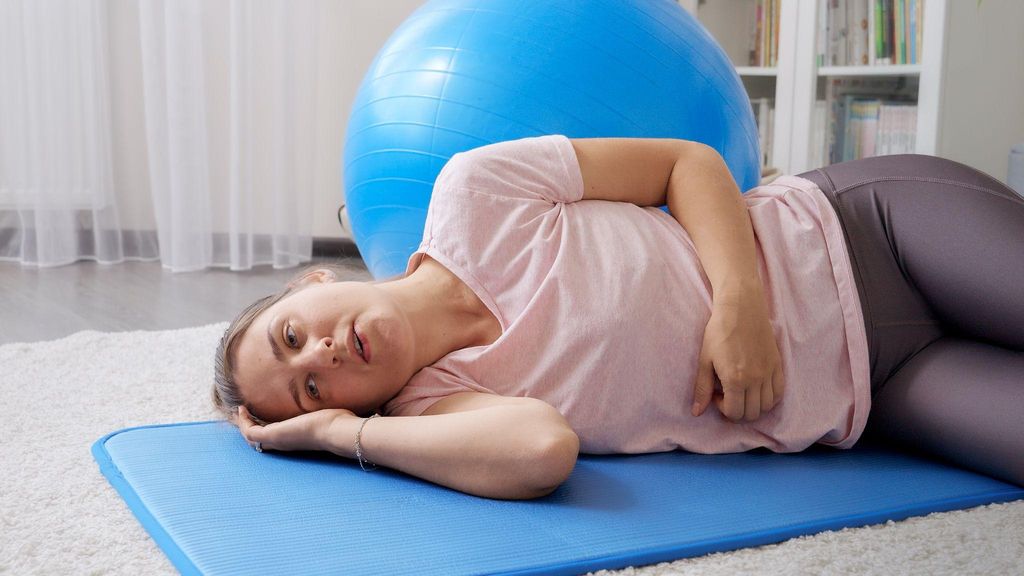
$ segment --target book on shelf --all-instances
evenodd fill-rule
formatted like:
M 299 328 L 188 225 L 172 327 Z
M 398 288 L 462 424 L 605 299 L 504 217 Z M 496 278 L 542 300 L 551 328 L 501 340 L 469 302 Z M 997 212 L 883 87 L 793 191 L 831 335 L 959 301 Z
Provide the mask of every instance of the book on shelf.
M 751 102 L 757 127 L 761 152 L 760 163 L 762 168 L 772 165 L 773 157 L 774 107 L 774 103 L 773 99 L 766 97 L 752 98 Z
M 825 9 L 817 11 L 818 22 L 817 20 L 816 47 L 816 65 L 819 67 L 829 64 L 824 60 L 827 53 L 828 40 L 827 36 L 828 26 L 828 17 L 829 11 Z
M 850 60 L 852 64 L 865 66 L 870 64 L 869 45 L 868 2 L 856 1 L 847 3 L 847 13 L 849 33 L 852 37 L 850 44 L 852 55 Z
M 781 0 L 754 0 L 754 17 L 750 37 L 750 42 L 748 62 L 749 66 L 764 67 L 771 67 L 777 65 L 779 34 L 778 36 L 780 6 Z
M 824 100 L 815 100 L 812 123 L 815 128 L 812 132 L 810 156 L 809 160 L 812 167 L 821 167 L 829 164 L 828 157 L 828 140 L 826 136 L 827 129 L 828 111 L 827 102 Z
M 921 35 L 924 12 L 924 0 L 826 0 L 824 13 L 818 18 L 818 53 L 816 59 L 820 66 L 860 66 L 906 64 L 916 64 L 920 62 Z
M 827 84 L 825 101 L 816 102 L 814 132 L 812 140 L 818 148 L 812 153 L 814 165 L 822 165 L 885 154 L 913 153 L 915 146 L 917 108 L 916 101 L 916 86 L 900 77 L 831 78 Z
M 779 41 L 779 27 L 781 8 L 781 0 L 772 0 L 773 4 L 773 22 L 772 26 L 773 42 L 772 58 L 770 66 L 777 66 Z

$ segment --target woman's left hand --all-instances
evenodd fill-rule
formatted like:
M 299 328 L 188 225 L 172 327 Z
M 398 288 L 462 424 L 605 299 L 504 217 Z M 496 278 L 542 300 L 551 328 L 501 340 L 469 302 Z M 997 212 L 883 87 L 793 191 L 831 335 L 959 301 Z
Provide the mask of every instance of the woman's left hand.
M 761 292 L 753 291 L 739 296 L 724 298 L 713 303 L 712 314 L 706 327 L 700 356 L 692 410 L 694 416 L 702 415 L 713 398 L 721 414 L 733 421 L 754 421 L 764 412 L 770 411 L 781 399 L 785 387 L 780 355 L 769 318 L 766 302 Z M 722 386 L 722 393 L 715 393 L 715 374 Z
M 259 445 L 261 450 L 279 450 L 283 451 L 306 450 L 327 450 L 327 434 L 332 424 L 341 419 L 360 419 L 350 411 L 343 409 L 323 409 L 303 414 L 283 421 L 271 423 L 265 426 L 258 425 L 250 419 L 249 414 L 244 406 L 239 406 L 236 422 L 240 431 L 247 442 L 254 446 Z

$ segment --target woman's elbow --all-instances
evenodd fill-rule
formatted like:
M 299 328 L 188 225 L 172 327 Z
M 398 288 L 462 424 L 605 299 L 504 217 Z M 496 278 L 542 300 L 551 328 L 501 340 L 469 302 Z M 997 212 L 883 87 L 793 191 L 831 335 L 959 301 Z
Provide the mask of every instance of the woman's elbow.
M 579 438 L 571 428 L 566 428 L 538 442 L 537 453 L 528 466 L 531 473 L 524 487 L 525 498 L 536 498 L 548 495 L 560 486 L 570 475 L 575 465 L 579 451 Z

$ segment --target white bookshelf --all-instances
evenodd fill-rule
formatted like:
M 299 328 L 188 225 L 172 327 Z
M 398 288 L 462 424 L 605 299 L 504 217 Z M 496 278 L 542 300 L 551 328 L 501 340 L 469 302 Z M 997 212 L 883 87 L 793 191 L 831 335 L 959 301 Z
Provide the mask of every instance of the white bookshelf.
M 795 58 L 802 64 L 793 79 L 795 92 L 799 94 L 795 106 L 799 106 L 800 118 L 795 118 L 790 136 L 788 162 L 783 171 L 795 174 L 815 168 L 812 164 L 813 103 L 825 96 L 818 93 L 818 77 L 899 76 L 916 77 L 918 81 L 915 153 L 936 155 L 938 150 L 942 77 L 944 70 L 948 6 L 949 0 L 924 0 L 924 15 L 920 64 L 861 66 L 816 66 L 814 59 L 816 42 L 818 11 L 826 9 L 824 3 L 817 0 L 782 0 L 792 8 L 798 10 Z M 782 16 L 788 13 L 783 9 Z
M 766 67 L 744 66 L 736 66 L 736 69 L 740 76 L 777 76 L 777 67 Z
M 1008 151 L 1013 144 L 1024 140 L 1024 66 L 1019 55 L 1024 53 L 1024 33 L 1019 26 L 1024 19 L 1024 2 L 925 0 L 919 64 L 864 66 L 816 66 L 818 11 L 826 9 L 825 0 L 781 0 L 779 19 L 778 59 L 774 68 L 750 67 L 747 61 L 755 0 L 678 0 L 683 7 L 695 15 L 722 46 L 734 64 L 751 98 L 770 97 L 775 101 L 772 164 L 783 173 L 797 174 L 816 167 L 811 165 L 815 100 L 825 99 L 820 90 L 827 79 L 837 77 L 904 77 L 916 83 L 917 127 L 914 152 L 946 157 L 971 165 L 1005 181 Z
M 920 76 L 922 65 L 908 64 L 906 65 L 887 65 L 865 66 L 822 66 L 817 68 L 817 76 Z

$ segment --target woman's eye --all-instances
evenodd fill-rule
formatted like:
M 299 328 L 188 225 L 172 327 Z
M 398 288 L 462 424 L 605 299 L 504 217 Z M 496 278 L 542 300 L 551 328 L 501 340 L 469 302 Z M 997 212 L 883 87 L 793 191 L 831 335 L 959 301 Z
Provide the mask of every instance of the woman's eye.
M 319 399 L 319 392 L 316 384 L 311 375 L 307 380 L 307 390 L 312 398 Z
M 289 324 L 286 328 L 286 342 L 289 346 L 293 348 L 297 346 L 297 339 L 291 326 Z

